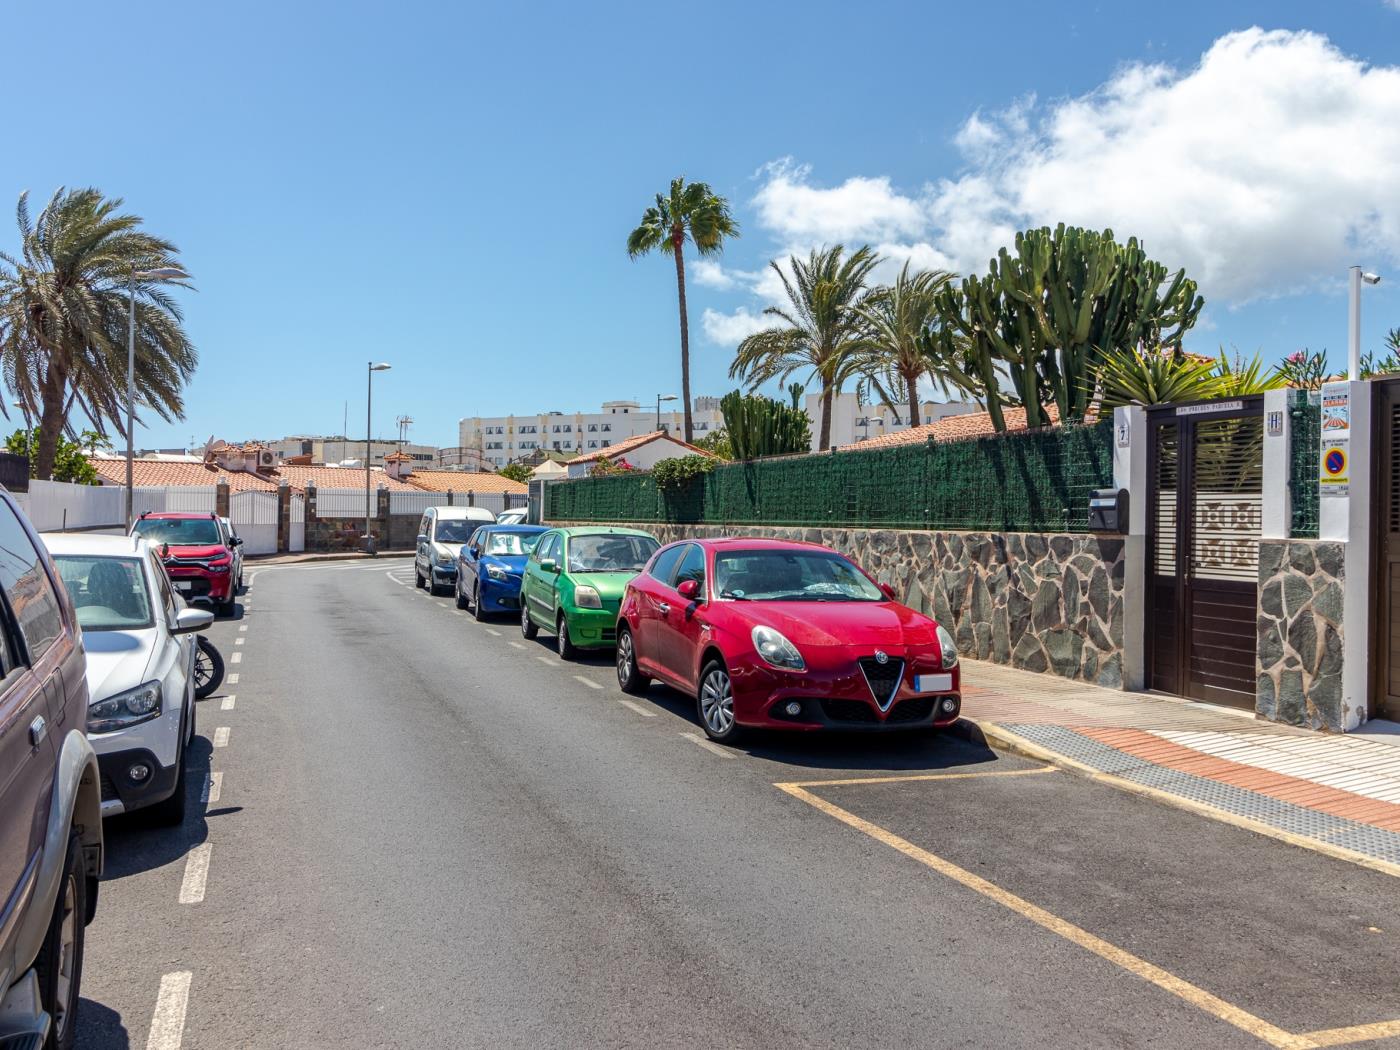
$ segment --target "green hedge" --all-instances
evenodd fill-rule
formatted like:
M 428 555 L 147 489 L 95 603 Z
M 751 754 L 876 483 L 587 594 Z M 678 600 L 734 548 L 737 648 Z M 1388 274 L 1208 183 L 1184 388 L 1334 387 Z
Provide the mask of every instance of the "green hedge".
M 649 474 L 619 475 L 554 483 L 546 486 L 545 520 L 593 522 L 655 522 L 1053 532 L 1086 532 L 1090 490 L 1112 486 L 1112 423 L 1097 425 L 996 436 L 965 441 L 773 459 L 726 465 L 694 480 L 679 492 L 660 492 Z
M 1318 478 L 1320 447 L 1320 405 L 1309 403 L 1308 391 L 1303 390 L 1291 391 L 1291 454 L 1290 458 L 1291 534 L 1294 538 L 1317 538 L 1319 530 L 1319 487 Z

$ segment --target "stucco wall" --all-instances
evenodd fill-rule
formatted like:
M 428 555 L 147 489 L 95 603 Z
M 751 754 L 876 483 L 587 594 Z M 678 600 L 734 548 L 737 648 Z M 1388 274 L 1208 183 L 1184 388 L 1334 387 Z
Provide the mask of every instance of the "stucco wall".
M 1122 685 L 1123 593 L 1123 540 L 1112 536 L 1023 533 L 999 533 L 638 524 L 665 543 L 680 538 L 749 535 L 816 542 L 843 552 L 881 581 L 891 584 L 906 603 L 929 613 L 952 631 L 962 654 L 1112 687 Z
M 1333 541 L 1297 540 L 1263 540 L 1260 549 L 1256 712 L 1262 717 L 1291 724 L 1335 731 L 1343 730 L 1343 692 L 1342 688 L 1344 563 L 1345 544 Z

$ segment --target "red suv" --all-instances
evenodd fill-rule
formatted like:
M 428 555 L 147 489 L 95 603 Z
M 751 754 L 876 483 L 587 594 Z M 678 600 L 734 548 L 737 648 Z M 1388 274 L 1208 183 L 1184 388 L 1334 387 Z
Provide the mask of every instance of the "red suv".
M 164 548 L 162 560 L 176 590 L 188 601 L 205 600 L 214 604 L 220 613 L 232 613 L 236 592 L 236 576 L 233 571 L 234 549 L 243 542 L 237 536 L 226 539 L 217 516 L 212 513 L 152 512 L 144 514 L 133 525 L 132 532 L 141 536 L 158 549 Z

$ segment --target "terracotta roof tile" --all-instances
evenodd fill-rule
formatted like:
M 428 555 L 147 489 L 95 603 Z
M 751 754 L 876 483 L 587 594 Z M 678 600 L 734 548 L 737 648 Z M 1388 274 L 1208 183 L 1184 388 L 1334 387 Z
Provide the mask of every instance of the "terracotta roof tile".
M 469 491 L 477 493 L 499 493 L 528 494 L 528 486 L 493 473 L 439 470 L 419 470 L 415 469 L 405 479 L 408 488 L 422 491 L 463 493 Z
M 663 430 L 659 430 L 645 434 L 637 435 L 605 448 L 568 460 L 569 464 L 575 464 L 593 462 L 605 457 L 612 460 L 651 442 L 665 438 L 687 449 L 689 453 L 712 457 L 712 454 L 694 445 L 688 443 Z
M 866 450 L 924 443 L 931 438 L 938 442 L 963 440 L 993 435 L 996 431 L 988 411 L 950 416 L 936 422 L 886 434 L 864 441 L 842 447 L 841 451 Z M 1007 431 L 1026 430 L 1026 412 L 1024 408 L 1009 407 L 1002 410 Z M 1046 407 L 1046 415 L 1052 425 L 1058 422 L 1058 412 L 1055 405 Z
M 283 463 L 274 471 L 269 471 L 267 476 L 285 478 L 293 488 L 304 489 L 308 485 L 314 485 L 319 488 L 363 489 L 365 482 L 365 473 L 363 467 L 356 468 L 303 465 Z M 376 489 L 382 486 L 390 491 L 413 491 L 414 487 L 393 478 L 378 468 L 371 468 L 371 488 Z
M 228 470 L 202 463 L 193 463 L 141 460 L 133 460 L 133 484 L 139 487 L 214 486 L 221 476 L 227 478 L 231 491 L 275 491 L 278 483 L 242 471 Z M 97 471 L 104 484 L 126 485 L 125 458 L 89 457 L 89 461 Z

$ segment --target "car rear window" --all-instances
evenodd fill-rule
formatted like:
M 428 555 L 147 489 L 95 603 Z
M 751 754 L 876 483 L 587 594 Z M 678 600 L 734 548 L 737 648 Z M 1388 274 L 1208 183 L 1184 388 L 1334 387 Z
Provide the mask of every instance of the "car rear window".
M 179 546 L 198 546 L 221 545 L 223 541 L 218 524 L 213 518 L 142 518 L 135 524 L 134 531 L 156 545 L 163 543 Z
M 154 623 L 150 598 L 140 560 L 136 558 L 71 555 L 56 555 L 54 560 L 60 576 L 74 604 L 78 621 L 85 631 L 149 629 Z

